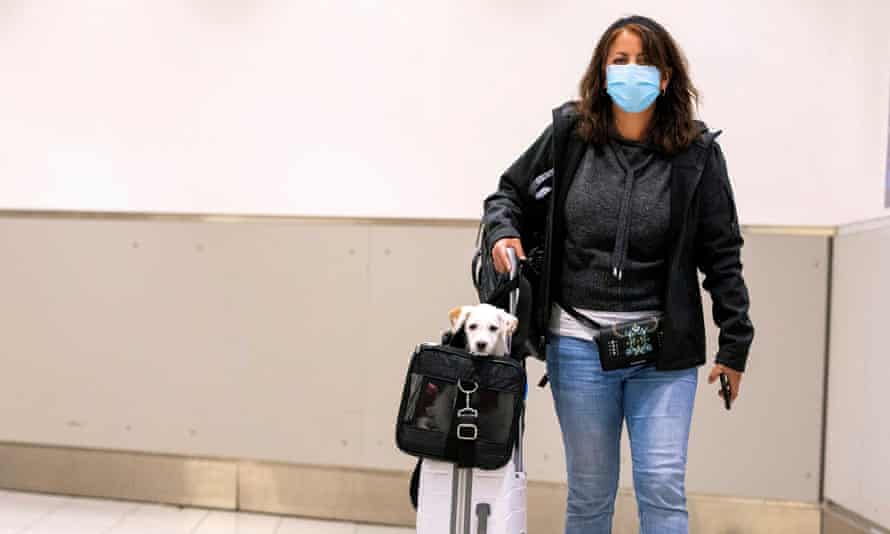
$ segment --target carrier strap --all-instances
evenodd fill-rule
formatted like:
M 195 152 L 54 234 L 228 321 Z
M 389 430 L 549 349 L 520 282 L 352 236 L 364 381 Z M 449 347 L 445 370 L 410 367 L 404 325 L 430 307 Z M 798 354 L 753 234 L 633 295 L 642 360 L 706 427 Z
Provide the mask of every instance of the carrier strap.
M 506 281 L 497 287 L 492 293 L 487 300 L 486 303 L 493 304 L 504 298 L 509 293 L 519 288 L 521 276 L 517 276 L 510 280 Z

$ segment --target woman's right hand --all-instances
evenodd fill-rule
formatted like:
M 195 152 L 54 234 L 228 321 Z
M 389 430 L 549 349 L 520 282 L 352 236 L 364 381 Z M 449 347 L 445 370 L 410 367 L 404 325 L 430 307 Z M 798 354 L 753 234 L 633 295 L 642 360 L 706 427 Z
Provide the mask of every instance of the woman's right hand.
M 496 271 L 500 273 L 508 273 L 510 270 L 510 263 L 507 248 L 514 248 L 518 260 L 525 260 L 526 258 L 519 238 L 504 238 L 497 241 L 494 245 L 492 251 L 492 257 Z

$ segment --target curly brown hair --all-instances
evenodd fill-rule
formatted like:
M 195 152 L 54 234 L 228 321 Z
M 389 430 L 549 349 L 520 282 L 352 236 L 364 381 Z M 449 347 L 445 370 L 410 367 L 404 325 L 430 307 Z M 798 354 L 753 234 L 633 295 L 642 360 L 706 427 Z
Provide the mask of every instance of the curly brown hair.
M 618 19 L 605 31 L 596 47 L 594 54 L 580 85 L 580 99 L 576 104 L 579 115 L 578 134 L 588 142 L 598 145 L 606 143 L 613 124 L 612 100 L 606 93 L 607 84 L 605 71 L 609 49 L 620 32 L 626 30 L 635 34 L 641 39 L 644 53 L 648 62 L 658 68 L 662 75 L 669 74 L 670 81 L 665 91 L 656 101 L 653 123 L 648 135 L 648 141 L 664 153 L 671 155 L 681 152 L 691 144 L 700 132 L 694 121 L 694 111 L 697 106 L 699 95 L 688 74 L 687 62 L 681 50 L 665 28 L 650 18 L 639 16 L 632 16 Z

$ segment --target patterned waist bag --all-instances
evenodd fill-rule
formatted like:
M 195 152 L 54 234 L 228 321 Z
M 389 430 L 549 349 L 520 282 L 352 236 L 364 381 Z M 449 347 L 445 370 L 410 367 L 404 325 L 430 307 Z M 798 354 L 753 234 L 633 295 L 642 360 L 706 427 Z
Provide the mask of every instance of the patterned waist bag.
M 662 321 L 658 318 L 653 318 L 623 322 L 610 326 L 604 326 L 583 315 L 570 306 L 560 303 L 563 309 L 582 324 L 599 331 L 595 339 L 599 349 L 600 359 L 603 371 L 609 371 L 653 363 L 657 360 L 663 346 L 664 334 Z

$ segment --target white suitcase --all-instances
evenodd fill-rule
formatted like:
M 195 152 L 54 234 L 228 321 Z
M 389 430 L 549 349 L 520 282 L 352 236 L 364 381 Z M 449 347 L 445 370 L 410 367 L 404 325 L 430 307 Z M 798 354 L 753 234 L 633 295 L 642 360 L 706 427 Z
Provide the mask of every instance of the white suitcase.
M 520 454 L 517 448 L 510 462 L 498 470 L 486 470 L 475 468 L 458 468 L 455 464 L 427 459 L 423 461 L 420 474 L 416 528 L 418 534 L 527 534 L 527 486 L 526 475 L 517 461 Z
M 527 534 L 527 484 L 522 451 L 524 417 L 520 417 L 518 442 L 511 459 L 505 466 L 495 470 L 487 470 L 476 468 L 459 468 L 453 463 L 424 459 L 420 470 L 416 524 L 416 534 Z M 510 311 L 515 313 L 518 301 L 518 290 L 510 295 Z M 516 276 L 517 266 L 515 256 L 511 254 L 512 276 Z

